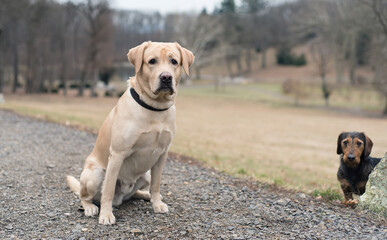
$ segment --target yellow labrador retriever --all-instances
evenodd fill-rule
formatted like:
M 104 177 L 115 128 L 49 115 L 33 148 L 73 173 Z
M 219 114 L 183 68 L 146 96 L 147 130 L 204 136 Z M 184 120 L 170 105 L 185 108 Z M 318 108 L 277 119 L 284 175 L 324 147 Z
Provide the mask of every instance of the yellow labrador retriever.
M 98 212 L 98 207 L 92 203 L 93 199 L 101 202 L 99 220 L 99 224 L 115 224 L 115 218 L 112 212 L 112 205 L 120 205 L 123 201 L 132 197 L 141 198 L 150 200 L 155 213 L 168 213 L 168 206 L 163 203 L 160 193 L 160 185 L 162 169 L 167 157 L 167 153 L 176 130 L 175 121 L 175 108 L 174 104 L 181 73 L 181 65 L 187 74 L 194 59 L 192 52 L 182 47 L 177 43 L 158 43 L 149 41 L 131 49 L 127 55 L 129 60 L 135 67 L 136 75 L 129 79 L 130 86 L 109 114 L 100 129 L 94 149 L 86 160 L 80 178 L 80 182 L 72 176 L 67 176 L 67 184 L 72 191 L 80 195 L 80 199 L 86 216 L 95 216 Z M 143 190 L 150 185 L 150 191 Z

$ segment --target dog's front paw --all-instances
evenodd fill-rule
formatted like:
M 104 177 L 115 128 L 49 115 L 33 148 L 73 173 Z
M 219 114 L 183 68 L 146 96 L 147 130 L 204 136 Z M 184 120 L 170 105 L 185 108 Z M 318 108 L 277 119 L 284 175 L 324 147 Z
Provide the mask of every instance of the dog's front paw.
M 351 199 L 351 200 L 341 202 L 345 205 L 348 206 L 353 206 L 357 204 L 358 202 L 359 201 L 355 199 Z
M 98 214 L 98 208 L 97 206 L 93 204 L 89 204 L 89 205 L 84 207 L 84 210 L 85 216 L 94 216 Z
M 109 225 L 114 224 L 115 224 L 115 217 L 112 212 L 104 213 L 101 212 L 100 216 L 99 217 L 99 224 Z
M 164 203 L 160 201 L 160 202 L 153 203 L 152 206 L 155 214 L 156 213 L 166 213 L 170 210 L 168 210 L 168 206 Z

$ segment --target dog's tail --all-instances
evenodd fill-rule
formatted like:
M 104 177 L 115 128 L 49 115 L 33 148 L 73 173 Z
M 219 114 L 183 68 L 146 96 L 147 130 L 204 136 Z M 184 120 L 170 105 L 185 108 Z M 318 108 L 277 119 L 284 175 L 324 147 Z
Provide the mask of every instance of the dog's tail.
M 66 179 L 67 184 L 71 191 L 78 195 L 80 194 L 80 183 L 75 177 L 68 175 Z

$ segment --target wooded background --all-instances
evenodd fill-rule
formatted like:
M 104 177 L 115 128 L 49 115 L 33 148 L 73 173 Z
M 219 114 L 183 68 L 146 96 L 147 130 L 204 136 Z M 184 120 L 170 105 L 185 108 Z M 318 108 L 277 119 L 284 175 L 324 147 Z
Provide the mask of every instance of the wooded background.
M 307 45 L 321 82 L 321 89 L 327 102 L 332 90 L 327 83 L 326 74 L 333 66 L 335 73 L 335 84 L 346 84 L 353 85 L 370 84 L 387 99 L 387 0 L 302 0 L 287 2 L 277 5 L 271 5 L 266 0 L 243 0 L 237 3 L 233 0 L 222 0 L 212 13 L 204 9 L 199 13 L 175 13 L 161 14 L 157 12 L 120 10 L 112 9 L 108 0 L 85 0 L 78 4 L 71 2 L 61 3 L 51 0 L 0 0 L 0 93 L 6 85 L 13 92 L 22 91 L 29 93 L 56 92 L 60 87 L 66 96 L 68 88 L 77 88 L 79 96 L 85 95 L 85 88 L 90 86 L 90 95 L 95 96 L 96 83 L 100 80 L 107 84 L 112 75 L 128 64 L 126 57 L 127 50 L 147 40 L 158 41 L 176 41 L 194 52 L 196 57 L 193 69 L 192 79 L 202 79 L 202 68 L 214 65 L 224 64 L 226 73 L 231 78 L 248 75 L 252 70 L 252 55 L 259 53 L 261 69 L 267 67 L 266 58 L 268 49 L 275 49 L 277 64 L 300 65 L 309 64 L 304 55 L 297 55 L 292 50 L 295 46 Z M 369 66 L 373 73 L 372 78 L 365 78 L 357 74 L 357 69 L 361 66 Z M 289 83 L 290 89 L 298 85 Z M 387 103 L 383 113 L 387 114 Z

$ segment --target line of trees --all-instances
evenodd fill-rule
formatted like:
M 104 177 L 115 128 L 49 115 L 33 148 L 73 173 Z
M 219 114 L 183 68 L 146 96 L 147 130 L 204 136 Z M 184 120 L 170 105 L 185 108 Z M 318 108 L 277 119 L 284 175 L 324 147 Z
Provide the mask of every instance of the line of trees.
M 146 40 L 161 41 L 177 41 L 194 51 L 196 55 L 195 71 L 198 78 L 202 68 L 212 63 L 221 61 L 226 64 L 229 76 L 237 76 L 251 71 L 252 51 L 259 51 L 263 53 L 262 67 L 266 67 L 265 52 L 270 47 L 285 42 L 284 29 L 288 26 L 282 21 L 271 21 L 268 17 L 275 19 L 279 14 L 268 13 L 268 6 L 264 0 L 243 0 L 239 7 L 233 0 L 224 0 L 213 13 L 209 13 L 204 9 L 200 14 L 184 13 L 162 15 L 158 13 L 134 11 L 111 10 L 108 0 L 85 0 L 79 4 L 69 2 L 61 4 L 53 0 L 20 0 L 16 1 L 0 0 L 0 50 L 0 83 L 12 81 L 12 92 L 23 86 L 26 93 L 50 92 L 54 90 L 54 83 L 59 80 L 65 95 L 70 82 L 78 88 L 79 96 L 83 95 L 85 86 L 91 87 L 91 96 L 95 95 L 95 88 L 98 76 L 111 71 L 115 62 L 126 62 L 126 53 L 128 49 Z
M 273 7 L 267 0 L 243 0 L 237 3 L 233 0 L 223 0 L 211 14 L 204 9 L 201 13 L 174 13 L 163 15 L 153 12 L 114 10 L 109 7 L 109 0 L 84 0 L 78 4 L 70 2 L 61 4 L 53 0 L 0 0 L 0 92 L 5 80 L 12 83 L 12 92 L 23 86 L 26 93 L 49 92 L 54 89 L 54 83 L 59 81 L 65 95 L 69 82 L 78 88 L 78 95 L 83 96 L 86 85 L 91 87 L 91 96 L 95 95 L 95 86 L 100 75 L 107 81 L 115 63 L 126 62 L 126 53 L 128 49 L 146 40 L 159 41 L 177 41 L 194 51 L 196 56 L 194 67 L 195 77 L 200 79 L 202 68 L 214 63 L 226 65 L 225 70 L 230 77 L 251 73 L 253 52 L 260 52 L 261 68 L 266 68 L 266 53 L 269 48 L 275 48 L 283 60 L 292 58 L 301 61 L 303 56 L 292 55 L 291 48 L 301 44 L 309 44 L 313 61 L 322 80 L 322 89 L 327 102 L 331 91 L 327 86 L 326 76 L 328 71 L 335 70 L 337 84 L 344 84 L 348 78 L 349 84 L 361 84 L 361 78 L 357 77 L 356 69 L 362 65 L 370 65 L 375 73 L 374 84 L 387 99 L 387 56 L 387 0 L 302 0 L 287 2 Z

